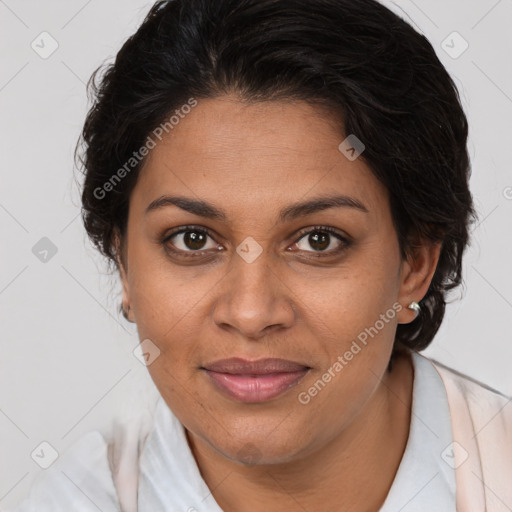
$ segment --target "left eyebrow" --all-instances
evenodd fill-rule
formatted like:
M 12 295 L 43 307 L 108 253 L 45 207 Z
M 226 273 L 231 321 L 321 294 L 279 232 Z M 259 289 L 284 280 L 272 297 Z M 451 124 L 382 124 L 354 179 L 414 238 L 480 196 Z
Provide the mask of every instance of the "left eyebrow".
M 320 197 L 290 205 L 280 210 L 279 217 L 279 222 L 282 223 L 289 221 L 328 209 L 342 207 L 355 209 L 365 213 L 369 212 L 365 205 L 355 198 L 343 195 Z M 205 218 L 222 221 L 226 221 L 228 217 L 226 213 L 221 209 L 203 200 L 197 200 L 181 196 L 161 196 L 150 203 L 145 210 L 145 214 L 167 206 L 173 205 L 192 214 Z
M 338 195 L 336 196 L 330 196 L 314 198 L 314 199 L 291 205 L 285 208 L 280 211 L 279 220 L 281 223 L 292 220 L 321 211 L 332 208 L 342 207 L 355 209 L 368 214 L 369 212 L 365 205 L 355 198 L 344 195 Z

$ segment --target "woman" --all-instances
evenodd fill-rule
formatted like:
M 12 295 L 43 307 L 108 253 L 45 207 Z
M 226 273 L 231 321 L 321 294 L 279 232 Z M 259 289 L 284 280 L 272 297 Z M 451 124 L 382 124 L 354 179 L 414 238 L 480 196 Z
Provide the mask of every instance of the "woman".
M 373 0 L 173 0 L 155 4 L 139 30 L 126 42 L 94 90 L 95 100 L 83 128 L 83 218 L 89 237 L 117 269 L 123 286 L 122 313 L 138 327 L 141 353 L 158 393 L 138 416 L 118 422 L 111 439 L 94 432 L 83 438 L 44 476 L 18 510 L 187 511 L 241 512 L 350 510 L 355 511 L 510 510 L 512 506 L 512 416 L 509 398 L 418 354 L 432 342 L 444 316 L 446 293 L 460 284 L 463 255 L 475 214 L 468 184 L 467 123 L 455 86 L 429 43 L 402 20 Z

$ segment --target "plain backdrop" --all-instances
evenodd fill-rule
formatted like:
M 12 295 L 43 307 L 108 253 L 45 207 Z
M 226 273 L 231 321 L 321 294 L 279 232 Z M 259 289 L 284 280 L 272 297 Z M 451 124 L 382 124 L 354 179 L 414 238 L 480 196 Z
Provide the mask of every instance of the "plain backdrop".
M 35 477 L 43 471 L 30 456 L 45 440 L 60 453 L 85 433 L 108 423 L 116 405 L 150 382 L 146 369 L 131 353 L 138 342 L 136 329 L 116 312 L 121 293 L 116 277 L 106 275 L 106 265 L 88 242 L 80 219 L 79 174 L 74 170 L 73 151 L 88 107 L 85 84 L 95 67 L 112 60 L 126 38 L 136 30 L 152 3 L 142 0 L 45 0 L 0 0 L 0 128 L 0 226 L 1 230 L 0 271 L 1 370 L 0 399 L 1 464 L 0 469 L 0 507 L 9 507 L 26 494 Z M 470 122 L 471 185 L 480 219 L 472 234 L 472 244 L 465 257 L 464 287 L 452 295 L 443 325 L 431 346 L 424 353 L 507 394 L 512 394 L 510 321 L 512 317 L 512 176 L 510 151 L 512 143 L 512 0 L 399 0 L 384 3 L 426 35 L 457 84 Z

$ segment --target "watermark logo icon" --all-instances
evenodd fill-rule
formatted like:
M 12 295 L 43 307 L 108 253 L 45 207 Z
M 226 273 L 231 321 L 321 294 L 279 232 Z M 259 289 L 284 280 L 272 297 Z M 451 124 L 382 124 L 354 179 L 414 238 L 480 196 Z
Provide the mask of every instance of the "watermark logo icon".
M 263 249 L 259 243 L 252 237 L 248 237 L 236 248 L 236 252 L 248 263 L 251 263 L 255 261 L 263 251 Z
M 450 34 L 442 41 L 441 46 L 444 51 L 453 59 L 457 59 L 467 50 L 469 46 L 468 42 L 464 39 L 460 33 L 455 31 Z
M 144 339 L 133 351 L 134 356 L 144 365 L 148 366 L 152 364 L 160 355 L 160 350 L 156 344 L 149 339 Z
M 252 443 L 246 443 L 237 453 L 238 459 L 247 464 L 256 464 L 261 459 L 262 455 L 261 451 L 259 450 L 257 446 Z
M 469 455 L 462 445 L 456 441 L 454 441 L 445 448 L 441 454 L 441 458 L 453 469 L 456 469 L 462 465 L 467 459 Z
M 58 452 L 49 442 L 43 441 L 31 452 L 31 457 L 41 468 L 46 469 L 52 465 L 56 461 L 58 457 Z
M 53 36 L 47 32 L 43 31 L 33 40 L 31 44 L 31 48 L 43 59 L 47 59 L 58 49 L 59 45 Z
M 357 159 L 364 151 L 366 147 L 362 141 L 354 134 L 350 134 L 347 138 L 342 141 L 342 142 L 338 147 L 339 150 L 348 160 L 353 161 Z
M 51 260 L 57 252 L 57 247 L 50 239 L 46 237 L 42 237 L 32 248 L 32 252 L 42 263 L 46 263 Z

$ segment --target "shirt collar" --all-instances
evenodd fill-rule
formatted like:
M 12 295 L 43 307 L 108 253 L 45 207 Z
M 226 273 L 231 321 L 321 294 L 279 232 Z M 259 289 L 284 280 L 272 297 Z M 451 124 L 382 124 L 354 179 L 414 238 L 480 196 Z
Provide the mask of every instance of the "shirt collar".
M 395 478 L 385 501 L 379 512 L 423 512 L 427 510 L 456 510 L 455 497 L 455 479 L 452 444 L 452 428 L 447 395 L 441 378 L 429 359 L 416 352 L 411 352 L 414 371 L 414 378 L 410 430 L 405 450 Z

